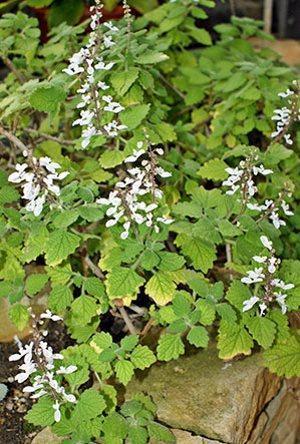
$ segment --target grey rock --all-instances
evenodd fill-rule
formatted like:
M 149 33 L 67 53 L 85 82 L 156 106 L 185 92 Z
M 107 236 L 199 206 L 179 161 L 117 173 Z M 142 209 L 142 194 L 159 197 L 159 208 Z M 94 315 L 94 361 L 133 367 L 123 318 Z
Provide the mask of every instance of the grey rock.
M 245 359 L 225 364 L 218 358 L 215 346 L 190 356 L 185 356 L 175 361 L 154 366 L 146 374 L 142 374 L 140 379 L 136 378 L 129 384 L 126 395 L 127 399 L 137 392 L 143 392 L 148 394 L 152 397 L 158 408 L 158 419 L 167 425 L 174 428 L 189 431 L 212 440 L 218 440 L 226 443 L 237 444 L 245 444 L 252 431 L 255 422 L 264 407 L 276 394 L 280 387 L 280 379 L 263 368 L 261 354 L 255 354 Z

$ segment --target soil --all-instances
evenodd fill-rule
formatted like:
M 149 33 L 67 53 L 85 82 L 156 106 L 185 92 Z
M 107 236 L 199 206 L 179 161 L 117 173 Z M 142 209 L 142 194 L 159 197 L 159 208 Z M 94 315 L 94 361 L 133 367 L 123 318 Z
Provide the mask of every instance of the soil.
M 31 406 L 33 402 L 27 393 L 22 393 L 22 387 L 26 386 L 27 382 L 21 385 L 12 379 L 18 372 L 18 366 L 19 362 L 9 362 L 9 355 L 17 352 L 17 346 L 13 343 L 8 344 L 0 344 L 0 382 L 7 386 L 8 392 L 4 400 L 0 402 L 0 444 L 30 444 L 35 436 L 40 430 L 27 422 L 24 417 Z M 47 338 L 48 343 L 53 347 L 54 351 L 58 351 L 68 346 L 71 342 L 62 324 L 52 322 L 48 327 L 49 334 Z

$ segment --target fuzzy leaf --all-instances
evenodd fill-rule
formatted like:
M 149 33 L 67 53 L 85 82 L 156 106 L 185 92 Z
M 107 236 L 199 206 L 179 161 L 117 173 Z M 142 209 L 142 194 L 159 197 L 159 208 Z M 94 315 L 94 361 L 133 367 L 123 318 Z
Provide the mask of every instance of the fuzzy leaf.
M 180 334 L 165 334 L 160 337 L 158 342 L 157 353 L 158 359 L 164 361 L 169 361 L 173 359 L 177 359 L 180 355 L 184 354 L 184 345 L 181 338 Z
M 194 345 L 197 347 L 201 347 L 206 348 L 208 344 L 209 340 L 209 336 L 207 331 L 204 327 L 200 326 L 193 326 L 187 336 L 187 340 L 188 340 L 190 344 Z
M 19 331 L 22 331 L 27 325 L 29 321 L 30 316 L 28 310 L 28 308 L 21 304 L 15 304 L 9 308 L 9 317 L 11 321 L 12 321 Z
M 275 323 L 269 319 L 265 317 L 256 316 L 249 319 L 246 324 L 252 336 L 258 343 L 260 345 L 265 349 L 270 347 L 275 339 L 276 327 Z
M 134 373 L 134 367 L 132 363 L 130 361 L 126 360 L 121 360 L 116 363 L 115 367 L 116 375 L 119 380 L 122 384 L 127 385 L 128 383 L 131 379 Z
M 82 295 L 75 299 L 72 304 L 72 313 L 76 318 L 77 322 L 81 325 L 84 325 L 88 323 L 91 319 L 91 318 L 97 314 L 97 305 L 93 297 L 87 296 Z
M 220 326 L 218 342 L 219 356 L 222 359 L 231 359 L 235 356 L 239 354 L 249 355 L 253 346 L 253 340 L 247 332 L 243 325 L 235 323 L 230 323 L 226 321 L 222 321 Z
M 80 396 L 74 410 L 72 417 L 73 418 L 80 421 L 89 420 L 97 417 L 102 413 L 106 406 L 103 396 L 98 393 L 95 389 L 91 388 L 84 391 Z
M 58 86 L 52 86 L 44 87 L 46 86 L 41 86 L 34 91 L 30 96 L 29 101 L 32 106 L 39 111 L 52 113 L 56 111 L 58 107 L 59 103 L 63 102 L 66 96 L 66 91 L 62 87 Z
M 147 115 L 151 106 L 148 104 L 141 104 L 143 105 L 138 105 L 132 106 L 123 111 L 120 115 L 120 117 L 122 124 L 126 125 L 129 131 L 130 130 L 137 128 Z
M 202 178 L 209 179 L 216 181 L 223 180 L 228 177 L 228 173 L 224 169 L 228 166 L 227 165 L 223 160 L 217 158 L 213 159 L 212 159 L 207 162 L 199 169 L 198 173 Z
M 44 426 L 42 427 L 48 426 L 54 423 L 54 411 L 53 406 L 54 402 L 49 396 L 45 396 L 40 398 L 27 413 L 25 416 L 25 419 L 36 426 Z
M 264 354 L 264 361 L 266 366 L 273 372 L 280 376 L 284 376 L 288 378 L 300 375 L 300 343 L 297 337 L 291 336 L 288 339 L 281 343 L 276 344 L 275 346 L 268 350 Z
M 71 254 L 76 250 L 80 243 L 80 237 L 72 233 L 66 231 L 62 229 L 58 229 L 58 230 L 51 232 L 45 246 L 46 257 L 46 261 L 48 265 L 54 266 L 59 264 Z
M 39 273 L 37 274 L 30 274 L 26 280 L 25 287 L 25 289 L 28 294 L 28 295 L 33 296 L 38 293 L 43 289 L 49 278 L 46 274 Z
M 183 254 L 190 258 L 195 269 L 203 271 L 205 274 L 213 265 L 213 263 L 216 258 L 216 254 L 214 245 L 210 241 L 203 239 L 199 237 L 195 237 L 189 236 L 185 234 L 180 234 L 176 240 L 176 244 L 181 247 Z
M 138 77 L 139 71 L 137 68 L 132 67 L 125 71 L 116 73 L 111 76 L 111 82 L 114 88 L 120 96 L 123 96 L 128 90 L 132 85 Z
M 73 300 L 73 296 L 71 291 L 70 288 L 64 285 L 58 285 L 53 288 L 49 295 L 48 301 L 49 307 L 49 308 L 55 312 L 61 313 L 63 311 L 68 307 L 70 306 Z
M 152 422 L 146 427 L 148 428 L 149 436 L 157 442 L 172 443 L 172 444 L 176 442 L 175 436 L 173 434 L 168 428 L 160 424 L 153 422 Z
M 132 353 L 130 358 L 135 367 L 142 370 L 149 367 L 155 362 L 156 362 L 156 358 L 153 352 L 146 346 L 138 345 Z
M 154 274 L 147 283 L 145 289 L 146 292 L 157 304 L 162 306 L 165 305 L 172 300 L 176 287 L 176 286 L 171 277 L 167 272 L 159 271 Z
M 139 287 L 144 283 L 144 279 L 136 273 L 133 269 L 129 268 L 115 267 L 108 275 L 106 282 L 107 292 L 110 298 L 111 299 L 120 298 L 124 298 L 128 296 L 131 296 L 138 291 Z

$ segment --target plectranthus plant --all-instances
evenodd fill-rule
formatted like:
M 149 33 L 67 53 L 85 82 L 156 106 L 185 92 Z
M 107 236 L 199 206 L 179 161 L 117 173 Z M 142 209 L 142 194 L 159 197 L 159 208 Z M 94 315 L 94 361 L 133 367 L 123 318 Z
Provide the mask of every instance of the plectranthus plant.
M 46 343 L 48 332 L 45 328 L 42 332 L 41 327 L 45 324 L 45 320 L 50 320 L 55 322 L 63 320 L 60 317 L 51 313 L 49 309 L 46 312 L 41 314 L 38 319 L 31 311 L 32 340 L 27 344 L 23 345 L 19 339 L 15 336 L 15 341 L 18 347 L 18 353 L 14 354 L 9 357 L 9 361 L 24 361 L 19 366 L 20 373 L 15 376 L 15 380 L 21 384 L 26 381 L 27 385 L 23 388 L 23 393 L 30 393 L 32 399 L 37 399 L 42 397 L 52 403 L 54 422 L 60 422 L 61 416 L 60 408 L 62 404 L 69 403 L 76 404 L 76 398 L 72 393 L 67 393 L 63 384 L 63 379 L 64 375 L 73 374 L 78 368 L 74 365 L 64 367 L 61 363 L 64 358 L 60 353 L 54 353 L 52 347 Z
M 164 152 L 162 148 L 151 146 L 146 137 L 145 148 L 143 141 L 137 142 L 137 147 L 132 154 L 125 159 L 123 163 L 131 165 L 126 171 L 126 176 L 116 183 L 114 190 L 110 192 L 108 198 L 100 198 L 96 201 L 101 205 L 110 206 L 106 211 L 106 215 L 112 217 L 106 223 L 107 227 L 113 226 L 120 221 L 122 222 L 124 231 L 120 235 L 122 239 L 126 239 L 129 235 L 130 227 L 134 224 L 140 225 L 144 223 L 148 227 L 153 227 L 156 233 L 160 232 L 159 223 L 168 224 L 172 223 L 172 219 L 162 216 L 155 216 L 154 213 L 159 207 L 159 202 L 163 196 L 162 192 L 159 188 L 159 184 L 157 178 L 169 178 L 171 174 L 158 165 L 158 156 L 162 156 Z M 135 164 L 140 160 L 140 165 Z M 122 178 L 122 172 L 118 175 Z
M 0 18 L 0 57 L 7 68 L 0 93 L 0 296 L 8 299 L 10 319 L 21 332 L 29 326 L 34 332 L 17 344 L 12 362 L 21 363 L 13 375 L 34 403 L 25 418 L 35 426 L 49 427 L 65 441 L 87 443 L 91 442 L 141 444 L 151 441 L 175 443 L 173 434 L 157 420 L 154 403 L 142 393 L 124 402 L 127 384 L 134 384 L 135 371 L 142 372 L 156 363 L 177 359 L 190 349 L 202 360 L 201 349 L 211 346 L 222 360 L 229 361 L 261 350 L 266 367 L 282 377 L 300 376 L 300 353 L 293 313 L 299 310 L 300 279 L 299 200 L 299 154 L 296 148 L 299 90 L 293 70 L 267 51 L 253 48 L 252 37 L 264 35 L 260 24 L 250 19 L 233 17 L 230 23 L 217 25 L 212 37 L 202 24 L 214 2 L 208 0 L 167 2 L 137 18 L 124 0 L 122 18 L 107 22 L 101 2 L 91 2 L 90 18 L 76 26 L 62 25 L 52 27 L 47 42 L 41 44 L 38 21 L 21 11 Z M 67 337 L 60 351 L 52 340 L 53 324 Z
M 275 251 L 272 243 L 266 236 L 262 235 L 260 239 L 268 254 L 264 256 L 253 256 L 253 260 L 257 267 L 253 270 L 247 271 L 247 275 L 241 279 L 241 282 L 247 285 L 254 286 L 256 287 L 253 295 L 250 299 L 243 302 L 243 310 L 244 312 L 249 310 L 257 304 L 259 308 L 259 315 L 261 316 L 265 315 L 269 307 L 276 303 L 279 305 L 283 314 L 287 313 L 287 306 L 285 301 L 287 297 L 287 294 L 283 292 L 294 288 L 294 284 L 289 283 L 287 284 L 276 276 L 281 260 L 275 256 Z
M 25 206 L 26 211 L 33 212 L 34 216 L 39 216 L 43 210 L 44 205 L 47 199 L 51 205 L 55 204 L 55 200 L 60 194 L 60 186 L 57 184 L 68 176 L 69 172 L 65 171 L 61 172 L 56 171 L 61 169 L 61 167 L 58 163 L 54 162 L 47 156 L 43 157 L 43 156 L 38 159 L 26 150 L 24 150 L 23 155 L 25 158 L 25 162 L 21 164 L 16 164 L 15 171 L 8 176 L 8 181 L 20 185 L 23 191 L 22 198 L 28 202 Z
M 114 25 L 110 22 L 101 23 L 103 5 L 100 0 L 97 0 L 95 5 L 90 7 L 91 17 L 91 30 L 87 44 L 70 58 L 69 66 L 62 71 L 71 76 L 77 76 L 81 86 L 76 90 L 80 97 L 80 101 L 76 106 L 80 111 L 80 117 L 75 120 L 72 125 L 78 125 L 82 127 L 82 148 L 87 148 L 93 136 L 105 134 L 110 137 L 116 137 L 120 131 L 126 129 L 126 125 L 122 125 L 118 120 L 118 114 L 125 109 L 121 104 L 114 100 L 108 91 L 112 88 L 105 81 L 105 74 L 113 69 L 115 62 L 106 60 L 106 55 L 115 44 L 114 38 L 115 34 L 119 32 L 119 28 Z M 101 125 L 101 117 L 105 113 L 109 120 L 105 124 Z M 127 9 L 127 13 L 126 17 L 130 16 L 130 10 Z M 114 116 L 113 121 L 108 117 L 112 115 Z

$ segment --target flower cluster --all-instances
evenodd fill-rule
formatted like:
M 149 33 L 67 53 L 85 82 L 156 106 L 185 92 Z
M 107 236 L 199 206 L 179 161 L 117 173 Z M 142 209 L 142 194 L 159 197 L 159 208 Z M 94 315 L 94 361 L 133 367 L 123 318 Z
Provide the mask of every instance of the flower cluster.
M 32 212 L 35 216 L 39 216 L 43 209 L 47 197 L 49 193 L 57 197 L 60 195 L 60 187 L 55 183 L 64 179 L 70 172 L 63 172 L 59 173 L 56 171 L 62 167 L 58 163 L 54 162 L 48 157 L 41 157 L 38 159 L 26 152 L 22 153 L 28 158 L 28 163 L 16 164 L 15 169 L 16 171 L 8 177 L 9 182 L 20 183 L 23 190 L 22 198 L 29 201 L 25 207 L 27 211 Z
M 277 94 L 283 99 L 289 99 L 287 100 L 289 107 L 285 106 L 279 109 L 275 109 L 273 114 L 272 120 L 276 121 L 276 129 L 271 135 L 271 137 L 278 141 L 283 138 L 288 145 L 294 144 L 288 131 L 290 127 L 293 122 L 300 119 L 299 112 L 298 96 L 298 92 L 290 89 L 285 90 L 287 91 Z M 293 83 L 297 88 L 297 81 Z
M 253 178 L 259 174 L 266 176 L 272 173 L 273 171 L 265 168 L 262 164 L 258 166 L 255 165 L 258 159 L 256 155 L 248 157 L 244 160 L 240 161 L 239 165 L 235 168 L 226 167 L 226 172 L 228 172 L 229 176 L 225 181 L 223 181 L 222 185 L 230 187 L 230 190 L 226 191 L 226 195 L 232 195 L 239 191 L 242 195 L 242 199 L 245 204 L 250 199 L 257 193 L 257 188 L 253 179 Z
M 264 204 L 252 203 L 248 203 L 247 206 L 250 210 L 257 211 L 263 214 L 260 219 L 261 220 L 268 217 L 276 229 L 280 229 L 281 226 L 285 226 L 286 222 L 280 218 L 280 212 L 283 212 L 287 216 L 291 216 L 294 214 L 291 210 L 288 203 L 284 199 L 283 193 L 279 193 L 279 197 L 276 201 L 269 199 L 265 200 Z
M 48 310 L 40 316 L 39 321 L 35 321 L 35 315 L 31 313 L 33 332 L 33 339 L 30 343 L 23 346 L 17 337 L 16 340 L 19 352 L 10 356 L 9 361 L 18 361 L 22 359 L 23 363 L 19 367 L 20 372 L 15 376 L 15 380 L 21 384 L 30 378 L 31 384 L 23 388 L 23 392 L 28 393 L 32 393 L 31 398 L 36 399 L 48 394 L 53 398 L 54 419 L 58 423 L 61 418 L 60 407 L 64 402 L 76 403 L 76 397 L 72 394 L 67 393 L 64 387 L 60 382 L 63 375 L 71 374 L 77 370 L 77 367 L 73 365 L 67 367 L 61 366 L 57 369 L 56 361 L 63 361 L 63 356 L 58 353 L 54 353 L 52 348 L 43 338 L 49 333 L 45 330 L 41 333 L 37 327 L 43 325 L 45 319 L 56 321 L 63 320 L 58 316 L 53 314 Z
M 117 183 L 114 190 L 110 192 L 108 198 L 101 198 L 96 201 L 100 204 L 109 206 L 106 212 L 107 216 L 112 217 L 107 221 L 106 226 L 110 227 L 122 220 L 124 230 L 121 234 L 121 238 L 124 239 L 128 238 L 130 228 L 133 223 L 141 224 L 145 223 L 147 227 L 154 227 L 155 232 L 159 232 L 159 228 L 158 223 L 169 224 L 173 221 L 165 217 L 154 217 L 154 211 L 158 206 L 157 200 L 161 199 L 163 195 L 157 184 L 157 177 L 166 178 L 172 175 L 157 164 L 157 157 L 165 152 L 160 148 L 152 148 L 149 143 L 147 151 L 143 148 L 144 142 L 138 142 L 134 153 L 125 159 L 124 163 L 136 163 L 142 155 L 144 157 L 139 166 L 135 165 L 127 170 L 125 178 Z M 151 201 L 147 202 L 147 197 Z
M 78 75 L 83 79 L 81 84 L 77 92 L 82 97 L 77 106 L 80 111 L 80 117 L 73 122 L 73 126 L 78 125 L 82 127 L 82 148 L 87 148 L 93 136 L 104 134 L 109 137 L 116 137 L 120 131 L 126 129 L 125 125 L 120 124 L 116 116 L 125 108 L 121 104 L 115 101 L 111 95 L 103 93 L 111 87 L 102 78 L 114 67 L 114 62 L 105 61 L 104 52 L 116 44 L 113 39 L 114 34 L 120 30 L 110 22 L 104 22 L 101 26 L 102 12 L 103 4 L 98 0 L 96 0 L 96 4 L 90 8 L 91 14 L 91 31 L 89 35 L 88 43 L 70 58 L 68 67 L 62 71 L 71 76 Z M 108 123 L 102 125 L 100 121 L 103 111 L 114 114 L 115 118 Z M 102 56 L 96 55 L 102 51 Z
M 250 310 L 254 306 L 258 304 L 260 317 L 264 315 L 271 304 L 277 302 L 281 308 L 282 313 L 285 314 L 287 310 L 287 306 L 285 301 L 287 296 L 286 291 L 294 288 L 294 284 L 287 284 L 281 280 L 275 277 L 281 262 L 279 258 L 275 257 L 275 251 L 272 242 L 265 236 L 261 236 L 260 239 L 263 245 L 268 251 L 268 255 L 260 256 L 254 256 L 253 259 L 259 266 L 253 270 L 248 271 L 246 276 L 241 279 L 241 282 L 248 285 L 255 285 L 259 289 L 256 294 L 249 299 L 243 302 L 243 312 Z

